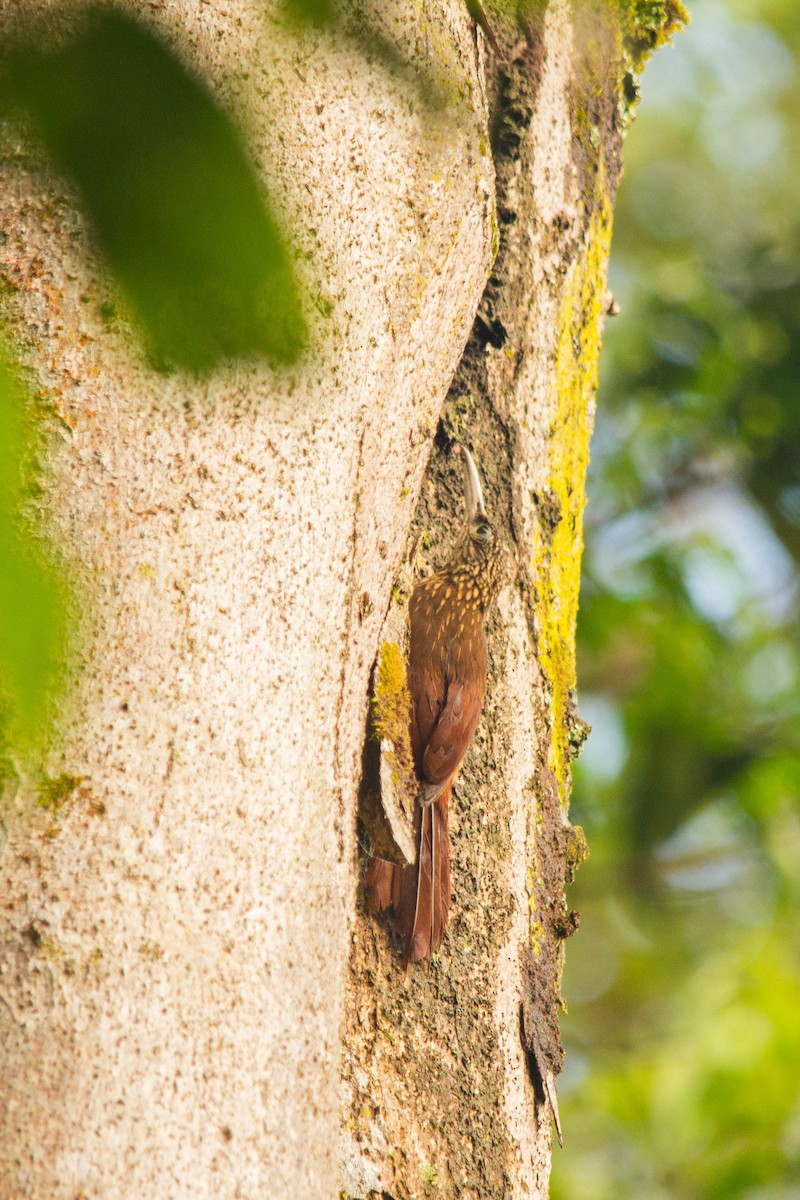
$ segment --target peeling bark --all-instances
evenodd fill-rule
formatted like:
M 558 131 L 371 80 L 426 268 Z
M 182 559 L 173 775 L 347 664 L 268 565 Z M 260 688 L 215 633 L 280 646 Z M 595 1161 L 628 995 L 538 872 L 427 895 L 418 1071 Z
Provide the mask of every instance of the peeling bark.
M 0 958 L 2 1197 L 389 1196 L 542 1197 L 547 1194 L 551 1129 L 540 1076 L 562 1063 L 557 1018 L 562 943 L 572 924 L 562 893 L 582 849 L 566 820 L 571 747 L 576 743 L 574 639 L 584 486 L 620 143 L 621 36 L 605 7 L 576 21 L 564 0 L 537 7 L 525 31 L 491 19 L 503 56 L 493 63 L 461 0 L 425 0 L 413 13 L 379 4 L 365 17 L 414 69 L 399 72 L 337 30 L 290 33 L 255 1 L 135 3 L 236 115 L 321 299 L 310 360 L 294 371 L 232 365 L 203 382 L 150 369 L 123 319 L 103 319 L 114 296 L 67 185 L 6 135 L 0 160 L 5 312 L 47 409 L 43 511 L 79 581 L 74 678 L 44 770 L 81 779 L 54 820 L 37 805 L 38 763 L 20 764 L 19 788 L 4 800 Z M 365 859 L 356 828 L 370 683 L 396 576 L 419 531 L 429 534 L 431 567 L 459 515 L 460 478 L 445 453 L 454 439 L 475 450 L 489 506 L 514 548 L 519 572 L 490 621 L 490 682 L 485 714 L 457 784 L 452 813 L 454 918 L 438 962 L 404 975 L 385 925 L 364 916 L 357 881 Z M 424 109 L 418 78 L 450 88 L 445 109 Z M 2 20 L 57 7 L 9 0 Z

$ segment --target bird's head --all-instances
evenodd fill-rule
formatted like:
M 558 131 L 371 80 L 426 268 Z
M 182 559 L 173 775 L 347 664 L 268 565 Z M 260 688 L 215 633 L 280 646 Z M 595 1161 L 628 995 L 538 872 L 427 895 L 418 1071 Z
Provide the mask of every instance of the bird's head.
M 483 497 L 481 482 L 472 456 L 464 446 L 458 446 L 457 450 L 462 458 L 466 509 L 466 522 L 446 568 L 447 573 L 457 580 L 464 579 L 477 586 L 481 610 L 485 612 L 497 596 L 509 574 L 509 556 L 505 546 L 487 515 Z

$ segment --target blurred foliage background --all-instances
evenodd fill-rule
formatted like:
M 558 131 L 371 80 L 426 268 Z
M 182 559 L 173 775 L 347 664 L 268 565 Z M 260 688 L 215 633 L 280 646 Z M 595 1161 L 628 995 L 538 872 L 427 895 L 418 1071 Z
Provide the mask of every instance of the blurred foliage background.
M 570 1010 L 562 1023 L 569 1055 L 561 1089 L 566 1150 L 554 1159 L 553 1200 L 696 1199 L 794 1200 L 800 1196 L 800 702 L 800 403 L 800 27 L 795 0 L 690 0 L 691 27 L 655 57 L 645 73 L 638 116 L 625 144 L 625 172 L 616 210 L 610 284 L 623 312 L 607 328 L 591 470 L 579 633 L 580 710 L 595 728 L 575 774 L 572 819 L 585 825 L 591 853 L 568 897 L 582 915 L 582 932 L 568 944 L 563 989 Z

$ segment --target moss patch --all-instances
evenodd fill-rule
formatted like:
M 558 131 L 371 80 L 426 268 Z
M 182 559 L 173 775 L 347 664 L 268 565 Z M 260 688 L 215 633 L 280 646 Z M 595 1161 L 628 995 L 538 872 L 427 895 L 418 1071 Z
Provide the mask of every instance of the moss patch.
M 408 687 L 404 658 L 400 648 L 395 642 L 384 642 L 381 647 L 375 673 L 374 692 L 371 703 L 372 732 L 378 742 L 388 741 L 392 748 L 388 753 L 391 757 L 393 781 L 402 797 L 404 810 L 410 816 L 417 787 L 410 741 L 411 699 Z
M 688 24 L 691 19 L 681 0 L 618 0 L 620 17 L 621 46 L 624 71 L 620 86 L 620 106 L 627 123 L 631 120 L 640 95 L 639 77 L 651 55 Z
M 535 552 L 534 575 L 540 581 L 538 613 L 539 655 L 551 689 L 552 742 L 549 765 L 555 774 L 563 807 L 569 796 L 569 763 L 572 758 L 573 696 L 576 683 L 575 638 L 583 541 L 582 525 L 592 419 L 591 406 L 596 391 L 603 309 L 612 221 L 607 199 L 596 208 L 581 252 L 575 264 L 561 304 L 556 355 L 557 409 L 550 449 L 550 507 L 559 517 L 544 529 Z
M 403 740 L 407 742 L 411 711 L 411 701 L 407 683 L 404 659 L 399 646 L 392 642 L 384 642 L 380 650 L 376 669 L 374 695 L 372 701 L 372 720 L 374 734 L 378 740 L 386 738 L 400 744 Z
M 52 812 L 58 812 L 63 806 L 74 794 L 84 781 L 84 777 L 63 772 L 54 778 L 44 775 L 38 789 L 39 798 L 37 802 L 38 806 Z
M 620 7 L 624 51 L 627 65 L 632 72 L 640 72 L 655 51 L 670 41 L 672 37 L 689 23 L 690 17 L 681 0 L 623 0 Z
M 582 826 L 569 826 L 566 831 L 566 883 L 573 882 L 577 869 L 586 859 L 589 855 L 588 845 Z

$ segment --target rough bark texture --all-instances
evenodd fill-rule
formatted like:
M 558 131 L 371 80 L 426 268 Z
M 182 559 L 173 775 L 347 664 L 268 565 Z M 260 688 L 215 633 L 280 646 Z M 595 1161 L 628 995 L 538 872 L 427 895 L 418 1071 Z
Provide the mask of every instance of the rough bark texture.
M 463 0 L 441 0 L 361 14 L 411 63 L 452 88 L 444 111 L 425 112 L 413 77 L 365 54 L 365 40 L 331 32 L 288 33 L 257 2 L 135 4 L 235 113 L 303 256 L 311 260 L 321 302 L 312 358 L 294 372 L 232 366 L 203 382 L 150 370 L 125 324 L 102 319 L 113 293 L 67 187 L 7 134 L 0 164 L 5 310 L 47 406 L 48 459 L 43 507 L 80 584 L 75 679 L 45 771 L 79 778 L 55 816 L 37 805 L 38 764 L 19 764 L 20 784 L 4 801 L 0 975 L 2 1157 L 0 1198 L 332 1196 L 545 1196 L 551 1120 L 528 1075 L 561 1065 L 556 1016 L 562 940 L 569 928 L 562 888 L 579 845 L 565 823 L 570 745 L 575 739 L 573 649 L 584 486 L 618 148 L 619 38 L 606 16 L 583 37 L 562 0 L 520 30 L 499 30 L 506 60 L 490 69 Z M 454 918 L 439 962 L 404 975 L 385 927 L 360 911 L 356 813 L 371 673 L 397 572 L 416 530 L 429 531 L 432 565 L 460 514 L 456 473 L 442 452 L 457 437 L 475 449 L 493 512 L 501 514 L 520 569 L 490 622 L 490 699 L 454 798 Z M 7 1 L 2 19 L 49 5 Z M 493 269 L 495 163 L 500 246 Z
M 545 1197 L 549 1186 L 550 1116 L 541 1078 L 563 1064 L 558 1023 L 562 943 L 578 922 L 565 905 L 564 888 L 585 851 L 581 832 L 568 826 L 569 763 L 586 732 L 575 711 L 574 629 L 577 608 L 582 514 L 600 335 L 607 305 L 605 281 L 613 194 L 619 170 L 621 42 L 615 25 L 584 8 L 577 28 L 570 7 L 552 2 L 496 73 L 491 119 L 501 245 L 472 335 L 445 403 L 438 445 L 465 438 L 478 455 L 491 515 L 502 515 L 519 573 L 489 623 L 490 685 L 485 715 L 456 787 L 452 820 L 454 917 L 439 961 L 403 974 L 389 932 L 361 912 L 354 929 L 344 1048 L 344 1192 L 349 1196 Z M 459 508 L 457 473 L 434 454 L 413 528 L 427 531 L 436 568 L 438 546 L 446 553 Z

